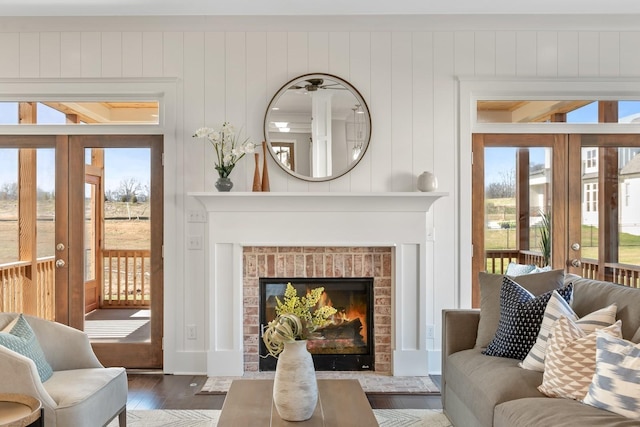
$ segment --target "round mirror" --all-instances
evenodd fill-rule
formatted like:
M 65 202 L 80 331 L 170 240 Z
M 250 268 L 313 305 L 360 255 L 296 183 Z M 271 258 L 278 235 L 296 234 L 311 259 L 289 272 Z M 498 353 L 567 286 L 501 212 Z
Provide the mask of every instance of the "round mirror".
M 309 181 L 327 181 L 343 175 L 352 169 L 364 155 L 369 144 L 371 132 L 371 121 L 368 108 L 361 94 L 351 85 L 341 78 L 327 74 L 306 74 L 287 82 L 273 97 L 266 111 L 264 123 L 265 140 L 274 159 L 286 172 L 298 178 Z

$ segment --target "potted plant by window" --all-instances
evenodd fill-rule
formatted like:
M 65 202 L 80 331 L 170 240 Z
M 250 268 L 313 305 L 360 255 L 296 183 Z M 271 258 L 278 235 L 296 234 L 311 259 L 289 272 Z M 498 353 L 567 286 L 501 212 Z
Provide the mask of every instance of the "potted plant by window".
M 331 306 L 317 306 L 324 290 L 323 286 L 311 290 L 305 296 L 299 297 L 295 288 L 289 282 L 286 289 L 283 301 L 276 297 L 276 318 L 269 322 L 263 331 L 262 338 L 270 355 L 278 358 L 274 380 L 273 397 L 275 406 L 281 418 L 288 421 L 302 421 L 311 418 L 317 404 L 318 392 L 313 360 L 307 348 L 307 339 L 311 337 L 316 329 L 329 323 L 331 318 L 337 311 Z
M 539 228 L 540 236 L 540 243 L 544 266 L 549 266 L 551 262 L 551 217 L 549 212 L 542 212 L 541 210 L 540 214 L 542 219 L 541 222 L 541 227 Z

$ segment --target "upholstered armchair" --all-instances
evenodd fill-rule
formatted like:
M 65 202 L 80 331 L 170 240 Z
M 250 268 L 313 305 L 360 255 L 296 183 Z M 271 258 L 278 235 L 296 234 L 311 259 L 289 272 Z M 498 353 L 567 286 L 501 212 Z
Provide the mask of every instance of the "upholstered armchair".
M 19 393 L 33 396 L 41 401 L 44 409 L 45 425 L 49 427 L 95 427 L 107 425 L 117 414 L 121 427 L 126 427 L 127 378 L 125 368 L 104 368 L 96 357 L 85 333 L 62 324 L 30 316 L 24 316 L 34 333 L 50 368 L 48 379 L 41 381 L 42 372 L 33 360 L 0 344 L 0 392 Z M 18 317 L 18 313 L 0 313 L 0 332 Z

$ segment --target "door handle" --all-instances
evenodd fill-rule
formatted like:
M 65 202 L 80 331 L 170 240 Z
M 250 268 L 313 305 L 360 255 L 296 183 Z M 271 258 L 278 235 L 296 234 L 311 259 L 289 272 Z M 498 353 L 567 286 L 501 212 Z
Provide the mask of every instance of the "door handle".
M 581 260 L 577 259 L 574 259 L 570 261 L 571 266 L 576 267 L 574 268 L 579 268 L 583 265 L 582 264 Z
M 60 259 L 57 259 L 55 263 L 56 268 L 61 268 L 65 266 L 66 264 L 64 260 Z

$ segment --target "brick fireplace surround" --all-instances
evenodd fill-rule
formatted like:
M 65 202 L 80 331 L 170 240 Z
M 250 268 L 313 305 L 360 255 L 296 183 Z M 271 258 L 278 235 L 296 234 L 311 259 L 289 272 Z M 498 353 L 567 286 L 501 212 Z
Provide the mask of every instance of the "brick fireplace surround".
M 243 316 L 244 368 L 245 372 L 258 372 L 259 356 L 259 278 L 294 277 L 299 278 L 374 277 L 374 342 L 375 372 L 383 374 L 391 375 L 391 291 L 392 269 L 392 247 L 307 247 L 303 246 L 291 247 L 264 247 L 245 246 L 243 250 Z

